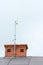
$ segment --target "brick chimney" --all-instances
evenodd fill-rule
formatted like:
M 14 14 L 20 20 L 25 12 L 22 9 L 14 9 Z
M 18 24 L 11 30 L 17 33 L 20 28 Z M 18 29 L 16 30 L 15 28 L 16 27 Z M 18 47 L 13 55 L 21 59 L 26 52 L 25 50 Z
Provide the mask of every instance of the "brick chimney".
M 27 51 L 28 47 L 27 47 L 27 44 L 17 44 L 14 46 L 14 44 L 7 44 L 3 46 L 5 47 L 5 57 L 14 57 L 16 55 L 16 56 L 26 56 L 26 53 L 27 53 L 26 51 Z M 15 49 L 14 47 L 16 46 L 16 50 Z M 15 51 L 14 51 L 15 50 Z M 16 51 L 16 52 L 15 52 Z

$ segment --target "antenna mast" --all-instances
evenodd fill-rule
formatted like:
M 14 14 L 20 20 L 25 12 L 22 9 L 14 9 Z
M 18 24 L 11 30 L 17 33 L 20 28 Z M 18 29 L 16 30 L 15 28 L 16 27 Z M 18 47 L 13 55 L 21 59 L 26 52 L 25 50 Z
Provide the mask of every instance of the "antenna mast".
M 14 46 L 14 55 L 16 58 L 16 25 L 18 24 L 16 19 L 15 22 L 15 35 Z

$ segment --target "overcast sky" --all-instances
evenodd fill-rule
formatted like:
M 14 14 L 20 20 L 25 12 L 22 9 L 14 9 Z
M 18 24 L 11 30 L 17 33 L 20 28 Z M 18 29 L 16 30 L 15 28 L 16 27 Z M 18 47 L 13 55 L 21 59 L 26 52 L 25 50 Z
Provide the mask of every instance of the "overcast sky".
M 0 0 L 0 56 L 4 56 L 4 44 L 7 43 L 13 43 L 13 41 L 12 41 L 14 38 L 15 28 L 15 24 L 14 23 L 16 19 L 18 23 L 18 24 L 16 28 L 16 40 L 17 38 L 16 43 L 25 43 L 29 45 L 27 46 L 29 46 L 27 55 L 32 56 L 43 56 L 43 0 Z M 17 19 L 18 16 L 18 21 Z

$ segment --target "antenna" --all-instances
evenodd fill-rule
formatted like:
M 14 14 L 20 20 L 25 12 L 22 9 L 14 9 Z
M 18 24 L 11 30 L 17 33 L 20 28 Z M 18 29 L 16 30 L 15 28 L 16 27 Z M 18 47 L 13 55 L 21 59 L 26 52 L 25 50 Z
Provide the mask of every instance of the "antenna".
M 14 45 L 14 55 L 16 58 L 16 25 L 18 24 L 16 19 L 15 22 L 15 34 Z

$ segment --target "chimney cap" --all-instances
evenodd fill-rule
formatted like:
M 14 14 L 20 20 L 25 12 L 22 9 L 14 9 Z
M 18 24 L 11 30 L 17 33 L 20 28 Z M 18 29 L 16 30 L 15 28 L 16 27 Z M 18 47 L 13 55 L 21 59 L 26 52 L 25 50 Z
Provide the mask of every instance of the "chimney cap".
M 15 46 L 13 45 L 20 46 L 26 46 L 26 49 L 28 49 L 28 48 L 27 44 L 5 44 L 4 47 L 11 46 Z

